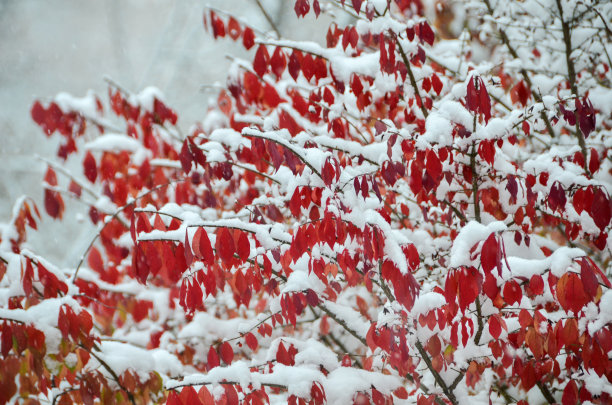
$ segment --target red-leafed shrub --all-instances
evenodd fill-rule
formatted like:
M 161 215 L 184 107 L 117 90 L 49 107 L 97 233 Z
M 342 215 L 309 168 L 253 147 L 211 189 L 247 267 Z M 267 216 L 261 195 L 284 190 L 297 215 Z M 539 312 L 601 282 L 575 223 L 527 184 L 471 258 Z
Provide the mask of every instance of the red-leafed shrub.
M 216 105 L 187 134 L 177 128 L 177 115 L 151 87 L 136 95 L 111 83 L 106 106 L 94 95 L 78 100 L 65 95 L 33 104 L 30 115 L 46 134 L 64 137 L 57 157 L 82 159 L 82 173 L 70 173 L 59 163 L 50 164 L 45 177 L 44 211 L 53 218 L 62 219 L 66 194 L 85 202 L 97 231 L 77 267 L 61 269 L 25 247 L 27 226 L 35 229 L 39 211 L 28 199 L 20 200 L 9 223 L 0 228 L 0 403 L 17 401 L 65 403 L 268 403 L 313 404 L 606 403 L 612 402 L 612 294 L 610 281 L 612 204 L 610 28 L 611 9 L 604 2 L 552 1 L 457 1 L 393 0 L 336 1 L 296 0 L 295 14 L 347 12 L 354 22 L 344 28 L 333 23 L 321 44 L 271 38 L 224 14 L 207 10 L 203 22 L 212 36 L 230 38 L 252 50 L 253 64 L 237 61 Z

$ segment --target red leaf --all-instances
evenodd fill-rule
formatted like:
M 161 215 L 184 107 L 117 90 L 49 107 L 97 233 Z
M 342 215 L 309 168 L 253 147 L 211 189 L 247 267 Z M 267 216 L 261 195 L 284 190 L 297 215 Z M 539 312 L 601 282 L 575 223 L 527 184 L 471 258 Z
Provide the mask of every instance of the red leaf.
M 45 119 L 46 111 L 39 101 L 35 101 L 31 108 L 31 116 L 34 122 L 40 126 L 45 122 Z
M 227 384 L 223 387 L 225 391 L 225 397 L 227 400 L 226 404 L 239 404 L 239 399 L 238 394 L 235 387 L 231 384 Z
M 195 311 L 202 303 L 203 295 L 201 287 L 197 281 L 192 281 L 194 282 L 188 284 L 186 295 L 186 299 L 185 301 L 187 309 L 191 312 Z
M 442 82 L 436 74 L 433 74 L 431 78 L 432 86 L 436 94 L 440 95 L 441 92 L 443 88 L 443 84 Z
M 193 158 L 193 156 L 191 152 L 189 147 L 189 143 L 187 139 L 184 140 L 179 156 L 179 158 L 183 171 L 188 174 L 191 170 Z
M 570 310 L 576 314 L 580 311 L 585 304 L 589 301 L 589 297 L 585 293 L 583 284 L 578 274 L 571 272 L 567 272 L 561 277 L 557 283 L 557 297 L 561 305 L 566 311 Z
M 536 384 L 537 380 L 535 369 L 532 363 L 533 362 L 529 362 L 524 368 L 520 376 L 522 385 L 525 391 L 529 391 Z
M 408 393 L 405 387 L 401 386 L 393 392 L 394 396 L 399 397 L 397 398 L 402 399 L 404 400 L 408 398 Z
M 414 244 L 408 244 L 405 251 L 410 266 L 412 270 L 416 270 L 418 267 L 420 263 L 420 259 L 419 254 Z
M 523 121 L 522 125 L 522 129 L 525 134 L 528 135 L 530 134 L 530 126 L 528 122 L 527 121 Z
M 246 261 L 249 257 L 250 253 L 250 243 L 248 238 L 245 232 L 240 232 L 237 243 L 237 249 L 236 249 L 239 256 L 242 261 Z
M 286 349 L 282 341 L 279 344 L 278 349 L 276 354 L 276 358 L 279 363 L 291 366 L 295 364 L 295 359 L 294 359 L 296 352 L 295 348 L 291 345 L 289 349 Z
M 458 290 L 459 306 L 462 311 L 465 311 L 471 303 L 475 301 L 478 295 L 479 291 L 479 284 L 477 278 L 477 272 L 473 269 L 467 269 L 463 271 L 458 274 Z
M 361 95 L 363 92 L 364 87 L 361 81 L 358 76 L 359 75 L 354 74 L 352 79 L 351 82 L 351 89 L 353 93 L 357 96 Z
M 315 63 L 313 57 L 309 54 L 307 54 L 302 58 L 301 63 L 302 72 L 307 81 L 310 81 L 315 74 Z
M 486 124 L 491 117 L 491 102 L 483 80 L 480 77 L 479 96 L 479 108 L 484 116 L 485 122 Z
M 591 207 L 590 208 L 590 214 L 594 221 L 597 227 L 603 232 L 610 222 L 612 215 L 612 203 L 609 198 L 606 194 L 601 188 L 597 188 L 594 193 Z
M 171 391 L 168 395 L 166 402 L 167 405 L 183 405 L 178 394 L 174 391 Z
M 595 148 L 591 148 L 591 152 L 589 162 L 589 170 L 592 174 L 598 171 L 600 166 L 600 160 L 599 155 L 596 149 Z
M 95 247 L 93 247 L 90 252 L 88 256 L 88 264 L 92 270 L 93 270 L 100 274 L 104 274 L 104 263 L 101 255 L 99 250 Z
M 45 209 L 49 216 L 55 219 L 60 218 L 61 220 L 64 208 L 63 200 L 59 194 L 55 191 L 50 190 L 46 189 L 44 195 L 44 201 Z
M 576 115 L 578 116 L 580 129 L 584 137 L 587 138 L 591 132 L 595 129 L 596 123 L 596 117 L 594 109 L 591 102 L 585 96 L 582 102 L 577 98 L 575 99 Z
M 475 80 L 474 76 L 472 76 L 467 86 L 466 102 L 466 106 L 468 110 L 474 113 L 478 112 L 479 101 L 478 100 L 479 96 L 475 86 Z
M 221 358 L 225 363 L 229 365 L 232 361 L 234 356 L 234 354 L 233 350 L 231 346 L 228 342 L 223 342 L 220 347 L 220 350 Z
M 188 234 L 187 230 L 185 234 L 184 247 L 184 253 L 186 265 L 189 266 L 192 264 L 193 260 L 193 255 L 191 246 L 189 242 Z
M 599 284 L 596 276 L 588 261 L 584 258 L 580 261 L 581 267 L 581 277 L 584 288 L 584 290 L 588 296 L 594 297 L 597 295 L 597 291 Z
M 57 186 L 57 179 L 55 171 L 50 167 L 46 171 L 45 175 L 44 180 L 48 185 L 53 186 Z
M 213 396 L 210 392 L 206 387 L 207 386 L 202 386 L 198 392 L 198 396 L 203 405 L 215 405 L 215 400 Z
M 211 10 L 211 22 L 212 26 L 213 36 L 216 40 L 217 37 L 225 37 L 225 26 L 223 20 L 215 15 Z
M 321 11 L 319 1 L 317 0 L 313 0 L 313 10 L 315 13 L 316 17 L 318 17 L 319 16 Z
M 211 265 L 215 263 L 214 257 L 214 253 L 211 244 L 210 240 L 206 232 L 203 228 L 198 228 L 194 236 L 193 244 L 194 246 L 194 251 L 198 257 L 204 260 L 206 264 Z M 197 251 L 195 250 L 197 245 Z
M 180 400 L 183 405 L 189 405 L 193 404 L 196 405 L 201 404 L 201 402 L 196 391 L 195 390 L 192 386 L 187 386 L 182 389 L 182 390 L 179 396 Z
M 334 179 L 336 173 L 334 168 L 330 161 L 331 160 L 327 160 L 323 167 L 321 175 L 324 182 L 327 186 L 331 185 Z
M 308 0 L 296 0 L 294 7 L 295 12 L 298 18 L 300 17 L 304 17 L 308 12 L 310 8 L 310 5 Z
M 276 48 L 270 60 L 271 69 L 277 78 L 281 77 L 287 65 L 287 61 L 284 53 L 281 47 L 276 47 Z
M 502 327 L 500 320 L 497 316 L 491 316 L 489 319 L 489 331 L 492 337 L 496 339 L 498 339 L 501 333 Z
M 428 340 L 426 347 L 427 350 L 432 357 L 435 357 L 439 355 L 441 350 L 441 343 L 439 338 L 435 335 Z
M 245 336 L 245 339 L 246 343 L 248 346 L 252 351 L 256 351 L 258 347 L 258 342 L 256 337 L 251 333 L 247 333 Z
M 481 264 L 485 273 L 485 274 L 491 272 L 493 268 L 498 267 L 498 271 L 501 276 L 501 250 L 498 243 L 497 238 L 493 232 L 485 241 L 482 246 L 481 253 Z
M 211 346 L 208 353 L 207 358 L 207 370 L 211 370 L 211 369 L 220 365 L 220 362 L 218 354 L 216 350 Z
M 243 36 L 243 45 L 245 49 L 249 50 L 254 46 L 255 42 L 255 38 L 253 30 L 248 27 L 244 29 Z
M 79 197 L 82 195 L 82 190 L 81 186 L 74 181 L 72 179 L 69 185 L 69 191 Z
M 58 316 L 58 327 L 62 335 L 63 339 L 68 339 L 69 333 L 69 326 L 70 328 L 68 317 L 66 313 L 65 312 L 65 308 L 63 305 L 60 309 Z
M 422 22 L 419 26 L 419 38 L 430 45 L 433 45 L 434 40 L 435 36 L 433 31 L 430 26 L 427 22 Z
M 437 155 L 432 149 L 427 152 L 426 169 L 430 176 L 436 181 L 438 180 L 442 172 L 442 165 Z
M 361 8 L 361 6 L 363 2 L 363 0 L 352 0 L 352 4 L 355 11 L 356 11 L 357 15 L 359 15 Z
M 551 209 L 555 211 L 560 210 L 562 211 L 565 207 L 567 199 L 566 198 L 565 192 L 563 188 L 559 182 L 555 182 L 551 188 L 548 198 L 548 202 Z
M 563 392 L 561 404 L 563 405 L 576 405 L 578 402 L 578 388 L 575 380 L 571 379 L 566 386 Z
M 504 299 L 508 305 L 512 305 L 515 303 L 520 303 L 522 296 L 522 291 L 518 283 L 514 280 L 510 280 L 504 285 L 503 294 Z
M 521 327 L 525 329 L 533 323 L 533 318 L 529 312 L 529 311 L 525 309 L 520 310 L 518 320 L 519 318 L 519 323 Z
M 226 228 L 221 228 L 217 234 L 215 248 L 219 256 L 224 262 L 229 263 L 232 261 L 235 250 L 235 246 L 234 241 L 228 229 Z
M 1 350 L 2 356 L 6 358 L 7 355 L 13 346 L 13 342 L 12 338 L 13 334 L 12 327 L 8 322 L 3 322 L 2 326 L 1 335 Z
M 302 56 L 300 51 L 294 50 L 291 55 L 289 59 L 288 68 L 288 70 L 291 76 L 294 80 L 297 80 L 297 78 L 301 69 L 301 62 Z
M 492 140 L 484 140 L 480 142 L 478 149 L 478 153 L 480 157 L 491 165 L 495 164 L 494 163 L 495 153 L 495 142 Z
M 268 68 L 270 58 L 267 49 L 265 45 L 261 44 L 258 48 L 257 52 L 256 52 L 253 64 L 253 68 L 256 73 L 261 77 L 265 74 Z
M 84 172 L 84 174 L 89 181 L 93 183 L 96 180 L 97 174 L 96 162 L 94 156 L 88 151 L 83 162 Z
M 544 289 L 544 282 L 541 276 L 537 274 L 536 274 L 532 276 L 528 285 L 528 288 L 533 295 L 540 295 L 543 293 Z
M 495 278 L 492 273 L 488 272 L 490 273 L 486 273 L 485 278 L 483 285 L 483 291 L 491 300 L 495 300 L 497 296 L 499 291 L 499 287 L 497 286 L 497 282 Z
M 228 23 L 228 33 L 231 38 L 235 41 L 239 38 L 242 32 L 241 27 L 239 23 L 234 17 L 230 17 L 230 19 Z
M 523 80 L 519 81 L 512 89 L 510 93 L 512 103 L 515 104 L 518 100 L 523 107 L 526 106 L 530 94 Z

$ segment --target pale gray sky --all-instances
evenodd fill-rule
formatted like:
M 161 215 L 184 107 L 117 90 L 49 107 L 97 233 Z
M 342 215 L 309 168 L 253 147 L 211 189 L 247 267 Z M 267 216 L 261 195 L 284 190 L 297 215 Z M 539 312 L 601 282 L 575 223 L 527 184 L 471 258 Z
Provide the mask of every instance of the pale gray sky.
M 57 148 L 57 139 L 48 140 L 30 119 L 29 108 L 36 98 L 47 99 L 62 91 L 83 97 L 90 88 L 105 97 L 106 87 L 102 77 L 109 75 L 128 89 L 138 91 L 150 84 L 164 91 L 167 102 L 179 112 L 181 127 L 185 129 L 204 115 L 211 93 L 201 91 L 201 85 L 219 81 L 224 83 L 229 62 L 225 57 L 226 53 L 245 57 L 244 49 L 228 40 L 215 41 L 204 30 L 201 18 L 206 4 L 226 10 L 265 31 L 269 26 L 258 8 L 255 0 L 107 0 L 85 1 L 55 0 L 0 0 L 0 223 L 9 219 L 14 199 L 25 194 L 40 202 L 42 198 L 41 180 L 46 166 L 35 158 L 36 154 L 52 158 Z M 34 248 L 47 250 L 59 260 L 75 261 L 89 237 L 81 237 L 89 228 L 87 221 L 79 226 L 74 218 L 79 213 L 86 212 L 83 206 L 73 203 L 67 205 L 66 219 L 72 226 L 61 225 L 44 216 L 45 235 L 54 235 L 54 240 L 37 237 L 31 240 Z M 288 38 L 324 41 L 329 20 L 315 23 L 310 19 L 306 23 L 296 24 L 291 0 L 265 0 L 271 15 L 279 20 L 279 27 Z M 75 243 L 66 244 L 66 239 Z

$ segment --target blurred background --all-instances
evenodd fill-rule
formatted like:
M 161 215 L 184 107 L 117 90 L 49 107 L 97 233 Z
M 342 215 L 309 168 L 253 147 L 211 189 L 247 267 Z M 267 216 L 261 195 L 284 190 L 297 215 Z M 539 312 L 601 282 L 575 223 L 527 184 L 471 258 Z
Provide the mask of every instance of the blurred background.
M 13 203 L 20 196 L 27 195 L 37 202 L 43 216 L 41 232 L 31 232 L 29 242 L 31 249 L 48 257 L 59 265 L 75 265 L 92 238 L 91 222 L 81 219 L 87 208 L 65 198 L 66 210 L 63 222 L 54 221 L 44 214 L 41 181 L 47 166 L 35 156 L 56 160 L 57 138 L 47 138 L 31 120 L 29 111 L 34 99 L 48 100 L 60 92 L 67 92 L 82 98 L 90 88 L 106 100 L 107 88 L 103 78 L 106 74 L 131 91 L 137 92 L 148 86 L 158 87 L 165 95 L 165 101 L 179 113 L 179 125 L 184 133 L 195 121 L 203 119 L 209 102 L 216 94 L 206 86 L 217 82 L 223 85 L 230 62 L 225 55 L 252 58 L 241 47 L 228 40 L 215 40 L 203 29 L 202 18 L 204 9 L 208 5 L 228 12 L 261 30 L 272 31 L 258 4 L 263 6 L 284 37 L 292 39 L 308 39 L 323 43 L 330 19 L 315 20 L 312 15 L 297 24 L 292 0 L 104 0 L 91 1 L 47 0 L 0 0 L 0 223 L 10 220 Z M 80 161 L 73 157 L 68 164 L 78 168 Z

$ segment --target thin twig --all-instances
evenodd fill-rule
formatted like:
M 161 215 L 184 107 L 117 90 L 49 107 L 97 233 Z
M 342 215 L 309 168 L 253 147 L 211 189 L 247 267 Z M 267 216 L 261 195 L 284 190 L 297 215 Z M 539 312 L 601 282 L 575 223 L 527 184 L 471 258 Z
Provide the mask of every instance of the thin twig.
M 268 23 L 274 31 L 279 39 L 282 37 L 282 36 L 278 28 L 273 20 L 265 8 L 261 3 L 260 0 L 255 0 L 260 10 L 266 19 Z

